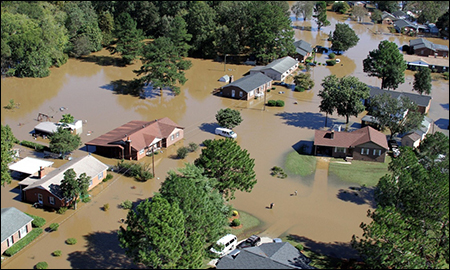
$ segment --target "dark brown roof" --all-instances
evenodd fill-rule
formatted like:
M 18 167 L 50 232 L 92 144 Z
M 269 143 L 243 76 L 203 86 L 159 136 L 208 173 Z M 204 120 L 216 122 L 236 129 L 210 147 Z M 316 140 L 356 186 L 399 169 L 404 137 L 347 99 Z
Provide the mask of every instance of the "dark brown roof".
M 374 143 L 385 149 L 388 149 L 388 146 L 386 136 L 382 133 L 369 126 L 350 132 L 334 132 L 333 140 L 331 137 L 331 131 L 315 130 L 314 145 L 325 146 L 333 147 L 352 148 L 365 143 L 370 142 Z
M 167 117 L 163 118 L 152 121 L 131 121 L 94 139 L 84 144 L 91 145 L 113 147 L 122 147 L 119 143 L 125 142 L 129 136 L 130 138 L 132 147 L 137 150 L 139 150 L 151 144 L 156 139 L 162 139 L 167 138 L 174 129 L 177 128 L 184 129 L 181 127 Z

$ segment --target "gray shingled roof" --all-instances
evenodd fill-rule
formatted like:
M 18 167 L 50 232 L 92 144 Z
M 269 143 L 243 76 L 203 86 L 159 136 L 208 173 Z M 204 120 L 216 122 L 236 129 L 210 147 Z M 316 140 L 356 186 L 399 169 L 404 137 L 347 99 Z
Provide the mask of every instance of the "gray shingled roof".
M 265 69 L 271 69 L 280 73 L 281 74 L 282 74 L 287 71 L 295 65 L 298 61 L 289 56 L 286 56 L 286 57 L 279 59 L 273 61 L 267 65 Z
M 238 87 L 247 93 L 273 80 L 267 76 L 259 72 L 254 74 L 246 76 L 243 77 L 223 87 L 224 88 L 231 86 L 235 86 Z
M 393 24 L 401 29 L 405 27 L 410 27 L 417 28 L 417 25 L 415 25 L 411 22 L 403 19 L 399 19 L 394 22 L 395 23 Z
M 420 38 L 411 40 L 410 41 L 409 43 L 411 48 L 412 46 L 414 50 L 422 48 L 426 48 L 430 49 L 434 51 L 438 50 L 441 51 L 449 51 L 449 50 L 448 46 L 443 45 L 439 44 L 435 44 L 423 38 Z
M 218 262 L 216 266 L 217 269 L 316 269 L 309 265 L 310 259 L 305 256 L 289 243 L 287 242 L 283 242 L 281 243 L 266 243 L 256 247 L 244 248 L 237 255 L 233 256 L 229 254 L 221 258 Z
M 34 219 L 14 207 L 7 208 L 1 208 L 1 242 L 5 241 L 9 237 L 15 233 L 20 229 L 33 220 Z
M 90 154 L 80 158 L 74 159 L 55 169 L 46 175 L 41 179 L 36 181 L 24 189 L 25 190 L 31 189 L 37 187 L 47 190 L 59 198 L 62 199 L 61 191 L 59 186 L 61 182 L 64 178 L 64 172 L 71 168 L 75 171 L 77 177 L 83 173 L 90 177 L 94 177 L 101 172 L 107 169 L 109 167 Z
M 312 52 L 313 49 L 309 43 L 303 40 L 299 40 L 294 42 L 294 46 L 296 47 L 296 52 L 303 56 L 306 56 L 308 52 L 309 53 Z
M 394 91 L 390 91 L 382 89 L 378 87 L 370 87 L 370 97 L 372 97 L 376 95 L 380 95 L 384 93 L 387 93 L 391 95 L 391 97 L 398 99 L 401 99 L 401 95 L 402 96 L 408 97 L 411 101 L 415 103 L 419 106 L 423 106 L 424 107 L 428 106 L 432 98 L 431 96 L 404 92 Z

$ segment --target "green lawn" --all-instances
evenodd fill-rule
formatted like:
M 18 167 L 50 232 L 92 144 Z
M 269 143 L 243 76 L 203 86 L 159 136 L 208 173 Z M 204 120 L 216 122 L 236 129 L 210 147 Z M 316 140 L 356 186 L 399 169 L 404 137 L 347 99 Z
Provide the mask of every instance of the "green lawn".
M 231 233 L 235 235 L 240 239 L 240 238 L 244 238 L 247 236 L 251 236 L 245 232 L 250 231 L 256 229 L 257 227 L 261 225 L 261 221 L 255 217 L 245 212 L 238 210 L 239 214 L 239 218 L 243 226 L 241 228 L 237 229 L 232 229 L 230 226 Z
M 339 177 L 343 181 L 368 186 L 375 186 L 378 182 L 381 177 L 388 173 L 388 166 L 391 160 L 391 156 L 386 156 L 386 159 L 384 163 L 376 162 L 359 161 L 355 160 L 350 163 L 352 164 L 347 164 L 337 163 L 344 161 L 341 159 L 331 159 L 329 166 L 329 174 L 333 174 Z
M 301 155 L 296 151 L 294 151 L 289 153 L 286 157 L 285 164 L 285 168 L 288 173 L 302 176 L 306 176 L 310 175 L 314 173 L 316 168 L 316 158 L 315 156 L 307 155 Z

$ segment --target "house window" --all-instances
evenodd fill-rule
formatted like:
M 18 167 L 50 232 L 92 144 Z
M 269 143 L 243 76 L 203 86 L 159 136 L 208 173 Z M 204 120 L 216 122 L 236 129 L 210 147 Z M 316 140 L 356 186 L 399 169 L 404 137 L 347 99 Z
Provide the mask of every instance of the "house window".
M 90 179 L 89 184 L 89 186 L 92 186 L 93 185 L 93 181 L 94 180 Z
M 335 152 L 342 153 L 346 153 L 346 148 L 336 147 L 335 148 Z
M 176 133 L 176 138 L 180 137 L 179 136 L 179 132 Z
M 369 155 L 369 149 L 367 149 L 361 148 L 361 155 Z
M 243 92 L 241 90 L 239 93 L 239 97 L 243 97 Z
M 54 197 L 50 196 L 49 199 L 49 203 L 53 205 L 55 204 L 54 199 Z
M 14 244 L 14 240 L 13 236 L 9 236 L 11 237 L 7 238 L 7 246 L 9 247 L 13 245 Z
M 27 235 L 28 231 L 28 227 L 26 225 L 20 229 L 19 232 L 19 238 L 21 238 Z
M 145 150 L 146 149 L 141 149 L 139 152 L 140 155 L 144 154 Z
M 102 172 L 98 174 L 98 180 L 102 179 L 104 175 L 104 174 L 103 170 Z M 92 181 L 92 180 L 91 179 L 91 181 Z M 91 183 L 91 185 L 92 185 L 92 184 Z
M 381 154 L 381 150 L 379 149 L 374 149 L 373 151 L 373 155 L 376 156 L 380 156 Z
M 174 140 L 174 135 L 171 135 L 170 139 L 171 137 L 171 140 Z

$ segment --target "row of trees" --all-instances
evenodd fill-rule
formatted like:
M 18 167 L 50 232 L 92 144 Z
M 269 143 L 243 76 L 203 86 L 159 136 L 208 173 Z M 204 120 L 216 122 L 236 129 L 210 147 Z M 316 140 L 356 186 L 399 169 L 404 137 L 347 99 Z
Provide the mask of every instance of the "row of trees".
M 228 217 L 232 208 L 225 202 L 234 198 L 234 192 L 238 190 L 250 192 L 256 183 L 254 169 L 254 160 L 250 158 L 246 150 L 241 149 L 235 140 L 227 139 L 217 140 L 207 140 L 202 143 L 206 146 L 194 164 L 186 164 L 185 168 L 178 169 L 178 173 L 170 170 L 158 193 L 151 198 L 141 202 L 133 209 L 129 211 L 126 221 L 127 227 L 121 227 L 118 235 L 121 247 L 125 249 L 125 253 L 135 261 L 152 268 L 169 268 L 198 269 L 203 267 L 203 259 L 210 258 L 209 247 L 227 232 Z
M 409 147 L 401 147 L 401 154 L 389 164 L 389 173 L 382 177 L 376 187 L 374 196 L 378 207 L 373 211 L 368 210 L 368 216 L 373 220 L 369 223 L 360 223 L 363 233 L 362 237 L 352 236 L 352 246 L 359 252 L 365 263 L 365 268 L 376 269 L 438 269 L 448 267 L 449 259 L 449 141 L 447 136 L 440 132 L 433 134 L 428 134 L 416 151 Z

